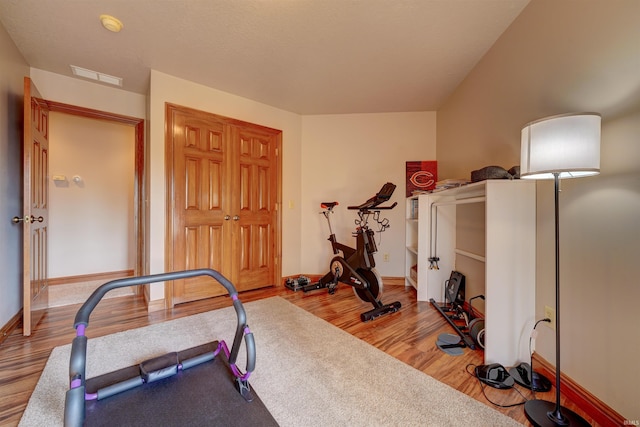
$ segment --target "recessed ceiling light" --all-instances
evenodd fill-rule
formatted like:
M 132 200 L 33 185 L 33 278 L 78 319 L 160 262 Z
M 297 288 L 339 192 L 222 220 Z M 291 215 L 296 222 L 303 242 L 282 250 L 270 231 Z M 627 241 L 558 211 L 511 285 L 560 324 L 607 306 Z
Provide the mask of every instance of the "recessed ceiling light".
M 104 15 L 100 15 L 100 21 L 104 28 L 112 32 L 118 32 L 122 30 L 123 26 L 122 22 L 118 19 L 110 15 L 102 14 Z
M 70 66 L 74 75 L 81 77 L 86 78 L 113 85 L 122 87 L 123 79 L 119 77 L 109 75 L 95 71 L 72 65 Z

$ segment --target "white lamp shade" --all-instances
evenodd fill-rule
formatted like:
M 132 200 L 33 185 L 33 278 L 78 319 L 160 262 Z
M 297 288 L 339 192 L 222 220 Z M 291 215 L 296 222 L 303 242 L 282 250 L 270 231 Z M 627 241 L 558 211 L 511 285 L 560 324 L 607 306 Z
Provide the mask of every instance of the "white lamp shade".
M 560 178 L 580 177 L 598 174 L 600 169 L 600 140 L 601 116 L 596 113 L 582 113 L 549 117 L 529 123 L 522 129 L 520 174 L 521 178 L 538 179 L 554 179 L 554 173 L 559 173 Z

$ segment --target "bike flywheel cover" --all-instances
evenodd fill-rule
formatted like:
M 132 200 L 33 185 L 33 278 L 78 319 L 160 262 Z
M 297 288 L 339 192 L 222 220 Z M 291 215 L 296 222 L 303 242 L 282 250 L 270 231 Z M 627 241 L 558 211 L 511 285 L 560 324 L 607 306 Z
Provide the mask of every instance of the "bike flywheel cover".
M 370 297 L 363 289 L 358 289 L 354 287 L 353 290 L 356 296 L 363 301 L 369 303 L 373 303 L 382 296 L 383 292 L 383 283 L 381 277 L 375 268 L 368 270 L 362 269 L 358 269 L 356 272 L 366 279 L 369 284 L 369 289 L 372 295 L 373 295 L 374 301 L 370 301 Z

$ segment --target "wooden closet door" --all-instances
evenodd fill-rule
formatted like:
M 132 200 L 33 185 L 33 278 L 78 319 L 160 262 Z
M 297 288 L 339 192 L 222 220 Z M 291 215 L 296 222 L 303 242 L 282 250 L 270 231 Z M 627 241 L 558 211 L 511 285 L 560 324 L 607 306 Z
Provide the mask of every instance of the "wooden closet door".
M 241 290 L 252 289 L 275 284 L 273 280 L 276 256 L 277 192 L 277 165 L 278 135 L 271 132 L 254 129 L 236 127 L 233 131 L 232 143 L 237 159 L 237 170 L 234 174 L 233 186 L 239 190 L 234 192 L 234 203 L 237 214 L 233 232 L 236 237 L 233 241 L 233 252 L 239 255 L 232 260 L 237 264 L 233 268 L 236 273 L 237 288 Z
M 220 272 L 228 277 L 231 273 L 231 231 L 225 216 L 231 207 L 228 192 L 230 173 L 228 166 L 228 155 L 227 126 L 207 116 L 174 109 L 171 113 L 171 118 L 173 133 L 173 180 L 172 221 L 173 271 L 203 268 L 211 268 Z M 222 286 L 213 286 L 211 280 L 206 277 L 190 278 L 173 281 L 173 304 L 210 297 L 227 293 Z
M 279 193 L 281 131 L 178 106 L 167 105 L 167 119 L 168 213 L 171 221 L 168 236 L 168 269 L 174 271 L 201 268 L 211 268 L 220 272 L 232 282 L 239 291 L 275 285 L 280 275 L 279 211 L 280 198 Z M 172 300 L 169 305 L 200 299 L 227 293 L 221 286 L 212 286 L 209 277 L 174 281 L 169 290 Z

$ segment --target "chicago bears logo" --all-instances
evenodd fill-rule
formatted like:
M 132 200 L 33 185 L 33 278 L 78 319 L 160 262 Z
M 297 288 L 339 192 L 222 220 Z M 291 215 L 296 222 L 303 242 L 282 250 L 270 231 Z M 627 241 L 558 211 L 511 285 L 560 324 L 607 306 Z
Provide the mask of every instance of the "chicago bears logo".
M 419 188 L 427 189 L 431 187 L 435 184 L 435 180 L 433 174 L 428 171 L 418 171 L 413 173 L 410 178 L 410 182 L 414 185 Z

